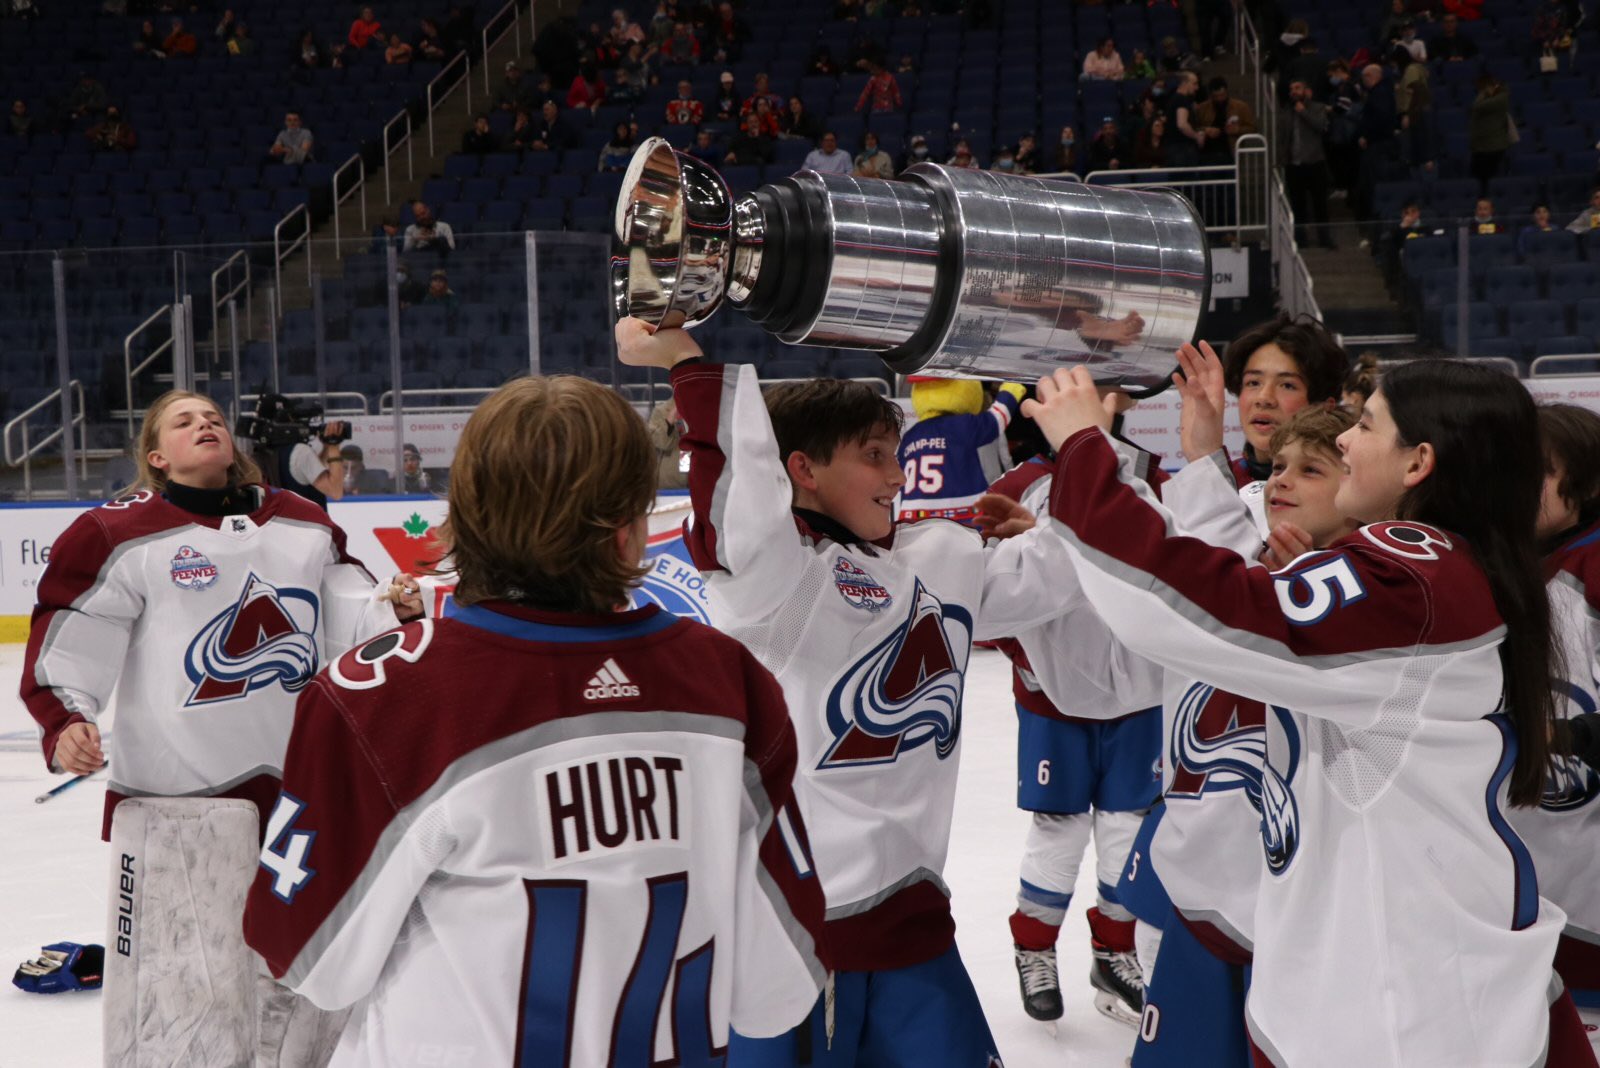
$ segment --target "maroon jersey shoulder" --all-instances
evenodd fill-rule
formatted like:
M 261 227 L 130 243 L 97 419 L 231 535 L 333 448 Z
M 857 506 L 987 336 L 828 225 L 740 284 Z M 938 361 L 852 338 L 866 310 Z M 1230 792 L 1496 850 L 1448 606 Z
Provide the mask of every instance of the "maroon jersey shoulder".
M 1052 476 L 1055 465 L 1036 462 L 1029 460 L 1013 468 L 994 481 L 988 491 L 1018 500 L 1039 480 Z
M 1396 646 L 1415 627 L 1417 644 L 1442 645 L 1475 640 L 1503 625 L 1488 580 L 1469 545 L 1457 535 L 1418 522 L 1398 520 L 1366 525 L 1329 548 L 1351 558 L 1362 585 L 1374 593 L 1384 589 L 1396 596 L 1378 599 L 1385 608 L 1383 614 L 1359 613 L 1360 625 L 1391 633 Z M 1313 561 L 1309 566 L 1293 568 L 1302 575 L 1318 565 Z

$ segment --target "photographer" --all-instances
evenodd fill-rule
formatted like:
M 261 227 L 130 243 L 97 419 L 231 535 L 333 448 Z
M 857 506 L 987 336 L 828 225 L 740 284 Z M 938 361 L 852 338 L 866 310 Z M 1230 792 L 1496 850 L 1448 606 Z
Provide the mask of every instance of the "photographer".
M 348 424 L 341 421 L 325 423 L 317 436 L 289 447 L 281 446 L 274 450 L 278 456 L 283 488 L 293 491 L 326 509 L 328 500 L 340 500 L 345 493 L 344 462 L 338 443 L 348 439 L 350 432 Z

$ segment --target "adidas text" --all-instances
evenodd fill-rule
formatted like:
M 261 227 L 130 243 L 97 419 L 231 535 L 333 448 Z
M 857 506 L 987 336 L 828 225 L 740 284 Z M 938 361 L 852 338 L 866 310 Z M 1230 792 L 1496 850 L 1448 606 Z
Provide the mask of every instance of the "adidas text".
M 587 700 L 600 700 L 639 697 L 641 688 L 631 682 L 614 659 L 608 658 L 587 684 L 582 696 Z

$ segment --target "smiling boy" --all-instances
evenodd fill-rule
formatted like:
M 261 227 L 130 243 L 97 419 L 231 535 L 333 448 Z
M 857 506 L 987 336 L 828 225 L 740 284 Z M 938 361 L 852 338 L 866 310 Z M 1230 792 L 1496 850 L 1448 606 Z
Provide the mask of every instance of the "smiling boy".
M 1074 584 L 1058 529 L 1051 522 L 987 550 L 976 532 L 943 519 L 896 526 L 892 508 L 904 476 L 896 457 L 901 411 L 862 383 L 821 380 L 780 386 L 763 397 L 753 368 L 706 364 L 690 335 L 624 319 L 616 327 L 620 354 L 625 363 L 669 369 L 691 461 L 689 482 L 694 511 L 685 540 L 706 579 L 714 624 L 740 640 L 780 679 L 801 751 L 795 787 L 827 903 L 827 943 L 837 971 L 806 1025 L 775 1040 L 730 1039 L 729 1065 L 900 1063 L 986 1066 L 1000 1062 L 980 1005 L 955 947 L 949 894 L 941 874 L 948 846 L 959 752 L 963 682 L 972 641 L 1017 632 L 1054 617 L 1071 603 Z
M 1295 412 L 1312 403 L 1337 403 L 1348 366 L 1347 354 L 1321 323 L 1281 314 L 1240 334 L 1227 348 L 1222 361 L 1226 391 L 1235 396 L 1246 443 L 1242 455 L 1228 459 L 1235 479 L 1240 488 L 1270 475 L 1271 437 Z

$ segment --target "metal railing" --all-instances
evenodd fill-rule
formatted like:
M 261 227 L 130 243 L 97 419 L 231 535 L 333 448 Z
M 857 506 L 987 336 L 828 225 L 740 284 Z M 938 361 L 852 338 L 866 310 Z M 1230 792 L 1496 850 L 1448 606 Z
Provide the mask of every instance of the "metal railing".
M 514 34 L 515 55 L 520 59 L 522 55 L 522 38 L 520 32 L 520 0 L 508 0 L 505 4 L 486 21 L 482 33 L 482 48 L 483 90 L 486 100 L 491 93 L 490 77 L 492 64 L 488 61 L 489 52 L 509 33 Z M 491 28 L 495 26 L 507 12 L 511 13 L 509 23 L 490 41 Z
M 1529 376 L 1534 378 L 1576 376 L 1576 375 L 1593 376 L 1600 368 L 1600 352 L 1595 353 L 1548 355 L 1535 358 L 1530 365 Z M 1564 368 L 1580 361 L 1597 366 L 1593 369 L 1568 370 Z
M 61 439 L 67 427 L 55 426 L 36 442 L 32 441 L 30 422 L 32 416 L 52 405 L 59 407 L 62 399 L 62 388 L 58 387 L 33 405 L 25 409 L 5 424 L 3 430 L 4 458 L 8 466 L 23 466 L 24 499 L 33 500 L 33 491 L 31 466 L 35 456 Z M 67 386 L 76 402 L 76 414 L 71 417 L 71 426 L 78 430 L 77 461 L 80 479 L 87 479 L 87 419 L 82 382 L 72 378 Z M 13 451 L 14 433 L 20 440 L 19 447 Z
M 442 387 L 438 388 L 403 388 L 399 391 L 402 410 L 408 413 L 470 411 L 480 402 L 494 392 L 494 388 L 476 387 Z M 411 404 L 412 397 L 435 398 L 471 397 L 471 403 L 461 404 Z M 395 391 L 391 389 L 379 394 L 377 407 L 378 415 L 394 412 Z
M 463 51 L 447 63 L 429 83 L 426 88 L 428 140 L 430 157 L 435 155 L 434 131 L 435 125 L 433 118 L 435 111 L 446 101 L 459 85 L 465 85 L 466 111 L 470 115 L 472 108 L 470 60 L 467 51 Z M 436 97 L 436 91 L 459 63 L 463 68 L 454 82 L 442 86 Z
M 273 233 L 274 261 L 274 276 L 276 292 L 283 293 L 282 266 L 285 260 L 303 245 L 306 250 L 306 264 L 307 284 L 309 285 L 312 273 L 312 262 L 310 242 L 311 222 L 306 204 L 297 205 L 276 224 Z M 298 216 L 302 217 L 303 231 L 285 250 L 282 235 L 284 228 Z
M 290 399 L 305 400 L 323 404 L 326 416 L 353 415 L 371 415 L 365 396 L 361 393 L 349 391 L 329 391 L 325 394 L 314 392 L 297 392 L 281 394 Z M 239 399 L 239 411 L 252 411 L 261 394 L 242 394 Z
M 1083 180 L 1087 183 L 1134 189 L 1147 188 L 1174 189 L 1189 198 L 1202 216 L 1208 234 L 1232 234 L 1236 240 L 1242 239 L 1245 231 L 1266 231 L 1269 225 L 1267 147 L 1266 139 L 1259 134 L 1245 134 L 1238 139 L 1233 163 L 1193 167 L 1122 169 L 1090 172 Z M 1068 178 L 1063 174 L 1050 174 L 1041 177 Z
M 135 431 L 135 418 L 137 414 L 133 379 L 173 347 L 176 339 L 169 333 L 168 339 L 155 347 L 136 367 L 133 362 L 132 350 L 135 339 L 157 323 L 166 323 L 170 329 L 172 305 L 164 305 L 126 335 L 123 343 L 127 433 L 131 441 Z
M 365 178 L 365 165 L 362 155 L 358 153 L 353 155 L 335 171 L 332 181 L 333 215 L 335 244 L 334 248 L 336 259 L 342 258 L 341 206 L 352 197 L 360 194 L 361 235 L 365 236 L 367 230 L 366 201 L 364 192 Z M 356 182 L 341 193 L 340 188 L 340 178 L 348 172 L 352 167 L 356 168 Z
M 393 155 L 404 145 L 407 158 L 407 181 L 414 181 L 414 165 L 412 143 L 413 130 L 411 116 L 408 109 L 403 109 L 385 125 L 382 134 L 384 153 L 384 201 L 386 205 L 392 203 L 390 176 Z M 398 141 L 391 141 L 391 130 L 403 120 L 404 132 Z
M 1323 318 L 1313 292 L 1314 282 L 1295 241 L 1295 223 L 1282 178 L 1275 173 L 1270 176 L 1270 250 L 1274 284 L 1278 293 L 1280 308 L 1292 315 L 1308 315 L 1319 321 Z
M 253 309 L 251 286 L 251 263 L 246 250 L 240 250 L 228 258 L 211 276 L 211 321 L 213 325 L 212 336 L 212 368 L 216 367 L 221 357 L 221 331 L 214 325 L 221 321 L 221 314 L 230 300 L 235 300 L 242 292 L 246 307 L 246 321 L 249 322 Z M 235 282 L 235 265 L 242 265 L 242 278 Z M 226 289 L 219 288 L 219 281 L 226 277 Z

